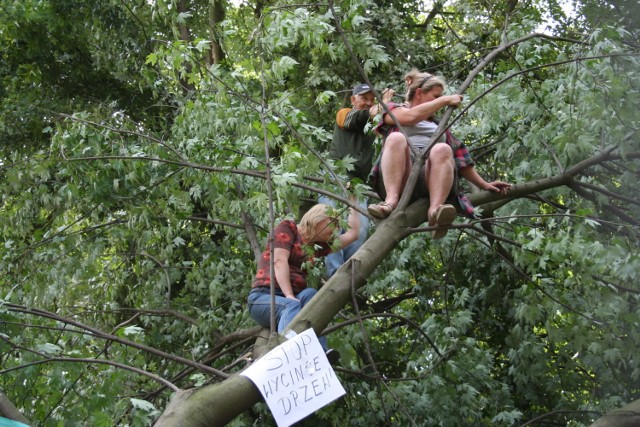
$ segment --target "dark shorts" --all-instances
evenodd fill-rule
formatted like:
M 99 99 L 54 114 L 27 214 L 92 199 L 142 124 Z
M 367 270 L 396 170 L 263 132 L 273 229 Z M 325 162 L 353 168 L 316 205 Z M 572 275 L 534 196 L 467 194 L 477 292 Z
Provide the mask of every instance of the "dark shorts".
M 420 175 L 413 191 L 410 201 L 411 203 L 421 198 L 428 198 L 429 194 L 425 181 L 425 171 L 426 167 L 424 162 L 420 169 Z M 382 170 L 378 167 L 378 175 L 375 180 L 373 188 L 383 201 L 386 197 L 386 191 L 384 187 Z M 453 190 L 456 188 L 457 176 L 454 176 L 454 182 L 446 201 L 452 201 L 456 200 L 456 192 Z M 416 160 L 416 157 L 411 150 L 410 153 L 410 160 L 412 167 Z

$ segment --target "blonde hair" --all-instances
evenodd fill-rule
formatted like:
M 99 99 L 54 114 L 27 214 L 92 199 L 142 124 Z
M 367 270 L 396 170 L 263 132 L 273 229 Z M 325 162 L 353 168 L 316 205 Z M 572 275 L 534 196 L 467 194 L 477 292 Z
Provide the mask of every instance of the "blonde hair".
M 306 212 L 299 222 L 298 227 L 301 234 L 306 240 L 311 240 L 315 235 L 315 228 L 322 220 L 329 219 L 333 220 L 336 219 L 335 215 L 332 215 L 334 210 L 331 206 L 319 203 L 315 205 Z
M 405 75 L 405 83 L 407 87 L 406 98 L 407 102 L 411 101 L 414 97 L 417 89 L 421 89 L 423 92 L 427 92 L 436 86 L 440 86 L 443 90 L 446 89 L 446 84 L 442 77 L 437 76 L 427 73 L 420 72 L 414 68 Z

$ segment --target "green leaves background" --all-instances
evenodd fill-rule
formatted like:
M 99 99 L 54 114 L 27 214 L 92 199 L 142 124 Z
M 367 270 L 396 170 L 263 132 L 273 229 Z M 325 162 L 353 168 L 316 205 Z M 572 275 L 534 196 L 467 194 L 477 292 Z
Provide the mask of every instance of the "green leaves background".
M 298 216 L 320 188 L 342 196 L 327 167 L 343 178 L 347 165 L 317 157 L 327 149 L 336 109 L 348 102 L 348 88 L 363 79 L 353 61 L 358 61 L 377 88 L 393 87 L 402 98 L 404 73 L 412 67 L 444 75 L 453 92 L 491 48 L 552 24 L 555 39 L 533 38 L 504 52 L 479 74 L 465 94 L 466 109 L 453 125 L 456 135 L 468 144 L 483 176 L 522 184 L 557 175 L 612 146 L 616 159 L 590 167 L 567 184 L 498 205 L 479 206 L 498 221 L 453 232 L 442 242 L 432 242 L 422 233 L 405 238 L 369 279 L 360 299 L 364 330 L 357 324 L 352 306 L 342 310 L 328 339 L 343 355 L 340 377 L 349 395 L 306 421 L 306 425 L 518 425 L 547 413 L 559 424 L 586 425 L 609 409 L 638 398 L 638 216 L 638 26 L 624 14 L 636 6 L 625 2 L 580 2 L 569 15 L 556 2 L 437 3 L 349 1 L 329 4 L 248 3 L 224 4 L 227 19 L 217 24 L 227 60 L 209 66 L 205 58 L 210 45 L 209 2 L 48 1 L 1 2 L 0 170 L 2 191 L 0 265 L 0 387 L 31 421 L 39 425 L 150 425 L 165 406 L 172 391 L 149 376 L 115 366 L 120 363 L 156 375 L 184 389 L 222 378 L 175 360 L 171 355 L 202 362 L 230 375 L 241 369 L 256 332 L 244 305 L 259 251 L 270 229 L 268 184 L 272 187 L 275 219 Z M 234 421 L 235 425 L 269 425 L 271 416 L 261 405 Z M 315 286 L 321 285 L 321 265 L 312 275 Z M 180 36 L 179 24 L 189 27 L 190 39 Z M 86 363 L 85 358 L 113 363 Z

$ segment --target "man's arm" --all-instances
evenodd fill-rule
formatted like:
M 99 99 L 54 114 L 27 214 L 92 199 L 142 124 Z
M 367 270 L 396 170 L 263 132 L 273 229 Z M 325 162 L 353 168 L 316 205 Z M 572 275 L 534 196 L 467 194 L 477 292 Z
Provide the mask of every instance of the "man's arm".
M 348 229 L 337 237 L 340 243 L 340 248 L 335 250 L 341 249 L 352 243 L 358 238 L 360 229 L 360 220 L 359 213 L 352 208 L 351 207 L 348 219 Z
M 336 122 L 339 127 L 344 130 L 357 131 L 363 131 L 368 121 L 369 121 L 370 115 L 368 110 L 359 110 L 352 108 L 344 108 L 339 110 L 336 117 Z

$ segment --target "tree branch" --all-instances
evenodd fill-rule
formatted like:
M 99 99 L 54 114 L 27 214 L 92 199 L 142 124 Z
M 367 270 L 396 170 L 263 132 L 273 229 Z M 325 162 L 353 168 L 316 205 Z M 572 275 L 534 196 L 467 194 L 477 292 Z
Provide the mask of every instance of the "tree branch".
M 43 353 L 17 345 L 4 336 L 0 335 L 0 339 L 6 342 L 13 348 L 29 352 L 35 354 L 44 358 L 44 359 L 5 369 L 0 371 L 0 375 L 13 371 L 22 369 L 46 363 L 57 362 L 70 362 L 79 363 L 104 364 L 116 367 L 136 373 L 140 375 L 148 377 L 158 382 L 171 389 L 175 392 L 180 390 L 179 388 L 170 382 L 156 375 L 141 369 L 127 365 L 121 363 L 103 359 L 87 358 L 80 358 L 62 357 L 58 356 L 50 357 Z
M 188 359 L 161 351 L 154 348 L 131 341 L 103 332 L 95 328 L 85 325 L 81 323 L 40 309 L 30 308 L 14 304 L 6 303 L 3 305 L 11 311 L 19 312 L 34 316 L 46 318 L 66 324 L 71 325 L 91 333 L 95 337 L 116 342 L 125 346 L 132 347 L 166 359 L 189 366 L 192 366 L 203 371 L 224 379 L 228 378 L 229 375 L 216 369 L 203 365 Z
M 6 396 L 3 392 L 0 391 L 0 417 L 2 417 L 29 425 L 30 423 Z
M 640 206 L 640 200 L 631 198 L 623 196 L 614 192 L 608 190 L 608 189 L 584 182 L 577 181 L 573 181 L 572 184 L 574 186 L 585 188 L 605 195 L 612 199 L 615 199 L 639 206 Z
M 346 320 L 332 326 L 328 327 L 322 331 L 322 335 L 326 335 L 353 324 L 360 322 L 360 319 L 365 320 L 369 319 L 390 318 L 398 319 L 410 326 L 426 339 L 439 357 L 443 357 L 442 353 L 435 343 L 421 327 L 418 323 L 407 317 L 392 313 L 374 313 L 370 314 L 362 315 L 359 318 Z

